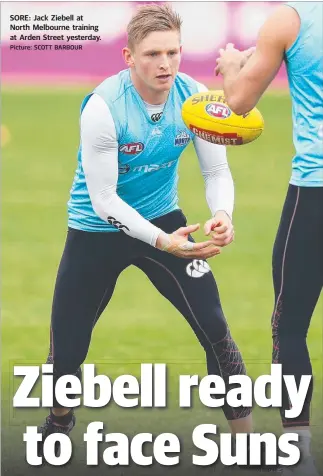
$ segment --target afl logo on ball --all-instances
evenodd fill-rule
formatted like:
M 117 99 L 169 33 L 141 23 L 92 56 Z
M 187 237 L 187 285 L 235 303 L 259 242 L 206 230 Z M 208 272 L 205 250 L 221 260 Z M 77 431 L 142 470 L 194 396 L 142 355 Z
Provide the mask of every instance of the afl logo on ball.
M 213 117 L 221 118 L 224 119 L 228 118 L 231 114 L 231 110 L 225 104 L 221 103 L 210 103 L 206 105 L 205 110 L 207 114 Z
M 189 263 L 186 268 L 186 271 L 189 276 L 193 278 L 199 278 L 203 276 L 210 271 L 210 267 L 206 261 L 196 259 Z

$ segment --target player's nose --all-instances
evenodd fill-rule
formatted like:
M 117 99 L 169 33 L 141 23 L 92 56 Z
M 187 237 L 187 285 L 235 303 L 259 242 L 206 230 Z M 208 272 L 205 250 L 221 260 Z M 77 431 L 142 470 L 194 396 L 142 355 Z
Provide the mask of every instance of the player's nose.
M 162 60 L 160 64 L 160 69 L 161 69 L 167 72 L 170 68 L 169 60 L 167 56 L 168 55 L 166 55 L 162 57 Z

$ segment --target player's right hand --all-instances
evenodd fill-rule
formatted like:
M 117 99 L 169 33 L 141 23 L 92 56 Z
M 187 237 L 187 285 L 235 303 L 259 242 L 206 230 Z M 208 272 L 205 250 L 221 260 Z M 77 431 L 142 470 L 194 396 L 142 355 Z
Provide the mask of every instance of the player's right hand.
M 183 258 L 192 258 L 207 259 L 219 254 L 222 250 L 210 240 L 202 242 L 196 243 L 189 241 L 189 235 L 199 229 L 200 225 L 196 224 L 180 228 L 171 234 L 163 233 L 165 232 L 160 233 L 157 239 L 156 246 L 159 249 Z

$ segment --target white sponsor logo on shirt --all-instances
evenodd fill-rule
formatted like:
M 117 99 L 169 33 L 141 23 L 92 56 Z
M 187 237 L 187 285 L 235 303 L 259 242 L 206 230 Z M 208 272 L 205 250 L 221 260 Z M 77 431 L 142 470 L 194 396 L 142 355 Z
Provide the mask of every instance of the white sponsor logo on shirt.
M 149 164 L 137 166 L 133 168 L 133 171 L 136 172 L 144 172 L 144 173 L 156 171 L 161 169 L 165 169 L 171 167 L 175 162 L 176 164 L 177 160 L 173 160 L 162 164 Z

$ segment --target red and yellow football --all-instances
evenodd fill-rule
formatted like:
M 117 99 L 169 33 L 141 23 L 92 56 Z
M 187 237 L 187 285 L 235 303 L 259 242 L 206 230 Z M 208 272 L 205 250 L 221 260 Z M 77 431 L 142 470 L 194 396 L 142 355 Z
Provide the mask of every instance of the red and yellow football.
M 256 107 L 246 114 L 240 115 L 235 114 L 229 107 L 226 101 L 223 91 L 219 90 L 211 91 L 197 93 L 191 96 L 183 103 L 182 110 L 182 117 L 185 124 L 195 135 L 211 143 L 236 146 L 246 144 L 253 141 L 259 137 L 264 128 L 264 121 L 260 112 Z

